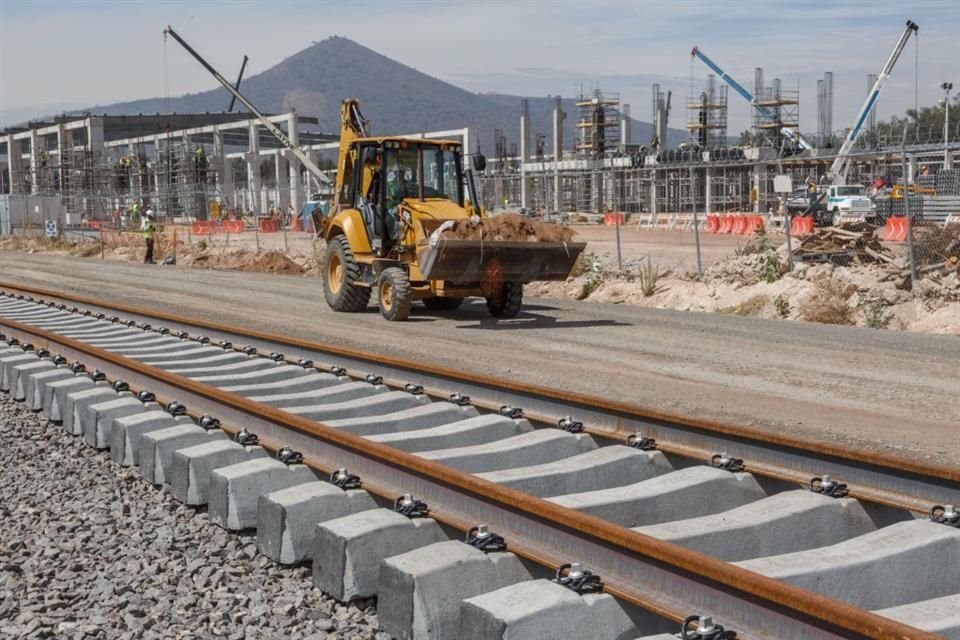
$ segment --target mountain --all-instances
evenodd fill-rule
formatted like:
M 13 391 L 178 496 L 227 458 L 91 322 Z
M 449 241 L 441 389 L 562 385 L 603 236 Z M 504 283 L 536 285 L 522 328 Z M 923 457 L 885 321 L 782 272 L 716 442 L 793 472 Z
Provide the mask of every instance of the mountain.
M 335 36 L 319 42 L 291 56 L 267 70 L 244 80 L 241 90 L 261 111 L 277 113 L 294 108 L 303 115 L 320 117 L 320 131 L 337 132 L 339 128 L 339 105 L 344 96 L 360 97 L 362 112 L 370 120 L 372 134 L 397 135 L 424 131 L 474 127 L 478 133 L 482 151 L 491 156 L 494 150 L 494 129 L 503 129 L 509 144 L 519 142 L 520 96 L 475 94 L 406 66 L 346 38 Z M 229 101 L 229 95 L 223 87 L 170 99 L 154 98 L 94 107 L 89 112 L 112 115 L 165 112 L 221 112 Z M 547 135 L 547 150 L 552 148 L 552 98 L 530 98 L 531 124 L 531 145 L 537 132 Z M 568 114 L 565 124 L 565 148 L 572 148 L 576 112 L 572 100 L 564 100 L 564 109 Z M 648 143 L 653 129 L 650 124 L 634 120 L 632 126 L 633 143 Z M 686 137 L 685 131 L 671 130 L 668 142 L 674 145 Z

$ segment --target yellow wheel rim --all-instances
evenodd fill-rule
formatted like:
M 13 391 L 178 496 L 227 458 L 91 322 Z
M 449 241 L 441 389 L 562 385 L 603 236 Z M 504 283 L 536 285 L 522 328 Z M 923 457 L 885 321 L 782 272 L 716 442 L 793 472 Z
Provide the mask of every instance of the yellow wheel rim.
M 334 294 L 338 293 L 342 286 L 343 272 L 343 266 L 339 256 L 335 255 L 332 255 L 328 264 L 327 273 L 327 280 L 330 291 Z
M 384 280 L 381 284 L 379 294 L 381 305 L 386 309 L 391 309 L 393 301 L 393 293 L 391 284 L 388 280 Z

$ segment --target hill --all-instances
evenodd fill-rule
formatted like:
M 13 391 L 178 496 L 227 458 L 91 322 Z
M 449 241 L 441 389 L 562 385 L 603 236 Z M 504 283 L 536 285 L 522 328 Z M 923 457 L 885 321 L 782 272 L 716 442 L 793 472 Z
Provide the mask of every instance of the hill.
M 319 117 L 321 131 L 336 132 L 339 127 L 339 104 L 344 96 L 360 97 L 364 115 L 371 121 L 373 134 L 403 134 L 421 131 L 472 127 L 477 130 L 482 150 L 490 156 L 494 149 L 494 129 L 503 129 L 509 144 L 519 141 L 520 96 L 475 94 L 404 65 L 346 38 L 334 36 L 300 51 L 267 70 L 244 80 L 242 91 L 261 111 L 278 113 L 294 108 L 302 114 Z M 93 107 L 88 111 L 113 115 L 174 111 L 181 112 L 222 111 L 230 99 L 226 89 L 216 89 L 169 99 L 153 98 Z M 530 98 L 532 133 L 545 133 L 548 138 L 548 149 L 552 146 L 551 117 L 554 101 L 550 98 Z M 575 109 L 572 100 L 564 100 L 564 109 L 569 114 L 565 124 L 565 148 L 571 148 L 574 132 Z M 651 137 L 652 125 L 633 120 L 632 137 L 635 143 L 647 143 Z M 684 131 L 671 130 L 670 143 L 675 144 L 687 136 Z

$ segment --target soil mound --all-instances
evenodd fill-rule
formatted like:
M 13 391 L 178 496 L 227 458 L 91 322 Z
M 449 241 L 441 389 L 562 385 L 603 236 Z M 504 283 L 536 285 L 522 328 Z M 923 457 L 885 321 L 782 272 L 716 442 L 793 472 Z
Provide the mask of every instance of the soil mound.
M 536 221 L 515 213 L 507 213 L 477 220 L 459 220 L 450 228 L 442 232 L 443 238 L 451 240 L 481 240 L 504 241 L 554 242 L 569 242 L 573 240 L 575 233 L 572 229 L 560 224 Z
M 195 253 L 188 253 L 178 258 L 180 265 L 198 268 L 247 272 L 258 272 L 302 275 L 303 267 L 279 251 L 271 251 L 259 253 L 242 250 L 219 252 L 205 250 Z

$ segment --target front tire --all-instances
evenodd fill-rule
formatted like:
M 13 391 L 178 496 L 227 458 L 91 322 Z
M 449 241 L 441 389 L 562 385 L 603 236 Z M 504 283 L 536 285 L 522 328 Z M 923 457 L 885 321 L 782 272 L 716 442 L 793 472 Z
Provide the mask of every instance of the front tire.
M 496 296 L 486 298 L 488 310 L 491 316 L 498 318 L 515 318 L 521 310 L 523 294 L 522 283 L 514 282 L 504 282 Z
M 427 297 L 422 301 L 426 309 L 434 311 L 449 311 L 458 309 L 462 304 L 464 300 L 463 298 L 450 297 L 436 297 Z
M 361 278 L 361 267 L 354 257 L 345 236 L 339 235 L 330 239 L 327 246 L 324 264 L 324 292 L 327 303 L 334 311 L 343 312 L 357 312 L 362 311 L 367 307 L 372 290 L 368 287 L 356 284 Z
M 382 316 L 389 321 L 401 321 L 408 318 L 412 304 L 412 297 L 409 279 L 407 274 L 403 269 L 396 267 L 391 267 L 383 270 L 378 281 L 378 302 Z

